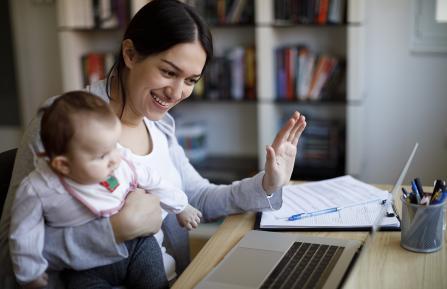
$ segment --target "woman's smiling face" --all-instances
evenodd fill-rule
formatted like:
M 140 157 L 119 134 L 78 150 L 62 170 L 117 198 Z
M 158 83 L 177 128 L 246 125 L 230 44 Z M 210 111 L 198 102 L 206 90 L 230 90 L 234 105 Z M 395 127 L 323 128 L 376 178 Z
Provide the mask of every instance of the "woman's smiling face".
M 133 117 L 145 117 L 155 121 L 161 119 L 166 113 L 170 109 L 184 99 L 190 96 L 196 83 L 200 78 L 207 56 L 205 51 L 199 42 L 178 44 L 163 52 L 149 56 L 143 59 L 139 58 L 132 49 L 127 49 L 123 46 L 124 55 L 127 71 L 125 78 L 125 85 L 127 98 L 126 109 L 127 113 L 131 113 Z M 130 46 L 133 47 L 130 41 Z

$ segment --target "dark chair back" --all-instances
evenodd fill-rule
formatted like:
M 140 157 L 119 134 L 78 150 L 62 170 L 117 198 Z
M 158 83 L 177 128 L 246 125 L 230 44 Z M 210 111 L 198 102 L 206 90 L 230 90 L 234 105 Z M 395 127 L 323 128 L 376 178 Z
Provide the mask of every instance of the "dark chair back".
M 17 148 L 11 149 L 0 153 L 0 217 L 2 212 L 4 204 L 7 194 L 12 174 Z

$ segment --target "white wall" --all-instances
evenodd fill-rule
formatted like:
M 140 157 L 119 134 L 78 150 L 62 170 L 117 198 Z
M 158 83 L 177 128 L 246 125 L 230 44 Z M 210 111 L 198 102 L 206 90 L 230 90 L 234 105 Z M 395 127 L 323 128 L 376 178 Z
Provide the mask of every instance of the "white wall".
M 61 76 L 59 50 L 57 32 L 56 5 L 54 1 L 9 0 L 11 13 L 15 52 L 18 84 L 18 88 L 22 113 L 22 122 L 25 127 L 34 115 L 40 103 L 45 99 L 61 92 Z
M 415 142 L 419 142 L 420 146 L 404 184 L 408 184 L 408 180 L 417 176 L 421 177 L 424 185 L 432 185 L 434 178 L 447 178 L 447 54 L 410 53 L 410 38 L 411 18 L 410 0 L 368 0 L 366 6 L 367 28 L 366 35 L 366 88 L 367 92 L 365 117 L 367 130 L 364 135 L 366 148 L 366 166 L 361 176 L 363 180 L 374 183 L 391 183 L 396 179 Z
M 56 12 L 55 1 L 9 0 L 13 40 L 13 47 L 15 55 L 16 76 L 21 114 L 21 119 L 22 127 L 14 126 L 4 126 L 0 127 L 0 152 L 17 146 L 21 138 L 22 131 L 33 117 L 40 103 L 45 99 L 61 92 L 61 79 L 59 50 L 57 38 L 56 21 Z

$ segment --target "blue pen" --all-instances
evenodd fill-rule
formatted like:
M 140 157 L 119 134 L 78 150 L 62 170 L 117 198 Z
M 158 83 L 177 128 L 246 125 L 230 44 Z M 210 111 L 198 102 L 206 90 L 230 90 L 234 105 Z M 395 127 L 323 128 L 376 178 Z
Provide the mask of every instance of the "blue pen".
M 422 184 L 419 178 L 415 178 L 414 181 L 419 193 L 420 198 L 422 199 L 423 195 L 424 197 L 424 193 L 423 189 Z
M 321 210 L 317 211 L 301 213 L 292 215 L 286 219 L 289 221 L 294 221 L 309 217 L 311 217 L 326 214 L 336 212 L 346 208 L 358 206 L 363 205 L 374 202 L 382 201 L 382 200 L 378 199 L 374 199 L 376 200 L 371 200 L 350 205 L 342 207 L 335 207 Z M 387 200 L 383 200 L 385 203 L 386 201 Z
M 341 208 L 337 207 L 333 208 L 331 208 L 318 211 L 311 212 L 307 213 L 301 213 L 293 215 L 289 217 L 288 216 L 288 221 L 293 221 L 308 217 L 311 217 L 320 215 L 330 213 L 339 211 Z
M 421 198 L 420 199 L 420 194 L 418 190 L 417 186 L 414 180 L 411 183 L 412 190 L 416 198 L 417 203 L 415 204 L 420 204 Z

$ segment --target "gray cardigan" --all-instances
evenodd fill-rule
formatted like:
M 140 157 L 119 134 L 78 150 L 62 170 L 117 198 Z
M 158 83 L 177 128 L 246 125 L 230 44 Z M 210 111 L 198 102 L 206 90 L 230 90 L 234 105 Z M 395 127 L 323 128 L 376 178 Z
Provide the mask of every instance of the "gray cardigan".
M 260 211 L 269 207 L 265 192 L 262 187 L 263 171 L 253 177 L 234 182 L 230 185 L 216 185 L 201 177 L 190 163 L 175 136 L 175 121 L 168 113 L 164 118 L 155 123 L 160 130 L 166 134 L 168 141 L 170 156 L 181 177 L 182 183 L 182 188 L 187 195 L 190 204 L 202 212 L 204 222 L 211 221 L 221 217 L 247 211 Z M 128 256 L 125 245 L 115 243 L 112 229 L 108 218 L 102 218 L 77 227 L 71 227 L 63 229 L 46 226 L 44 254 L 50 265 L 50 270 L 60 270 L 68 267 L 79 270 L 94 266 L 99 266 L 115 262 Z M 10 215 L 10 209 L 18 186 L 23 178 L 34 169 L 33 158 L 29 145 L 31 143 L 41 143 L 38 135 L 40 128 L 40 116 L 38 115 L 32 121 L 25 132 L 18 150 L 9 191 L 5 203 L 0 225 L 0 288 L 16 288 L 9 255 L 8 242 Z M 168 215 L 162 226 L 165 236 L 164 242 L 168 252 L 176 259 L 176 270 L 179 275 L 190 262 L 188 232 L 179 226 L 174 215 Z M 104 80 L 86 88 L 108 102 Z M 278 209 L 282 204 L 282 191 L 274 193 L 270 201 L 273 207 Z M 50 288 L 59 288 L 55 274 L 50 274 Z M 53 248 L 67 248 L 62 253 L 60 249 L 52 251 Z M 45 105 L 51 102 L 54 98 L 47 101 Z

